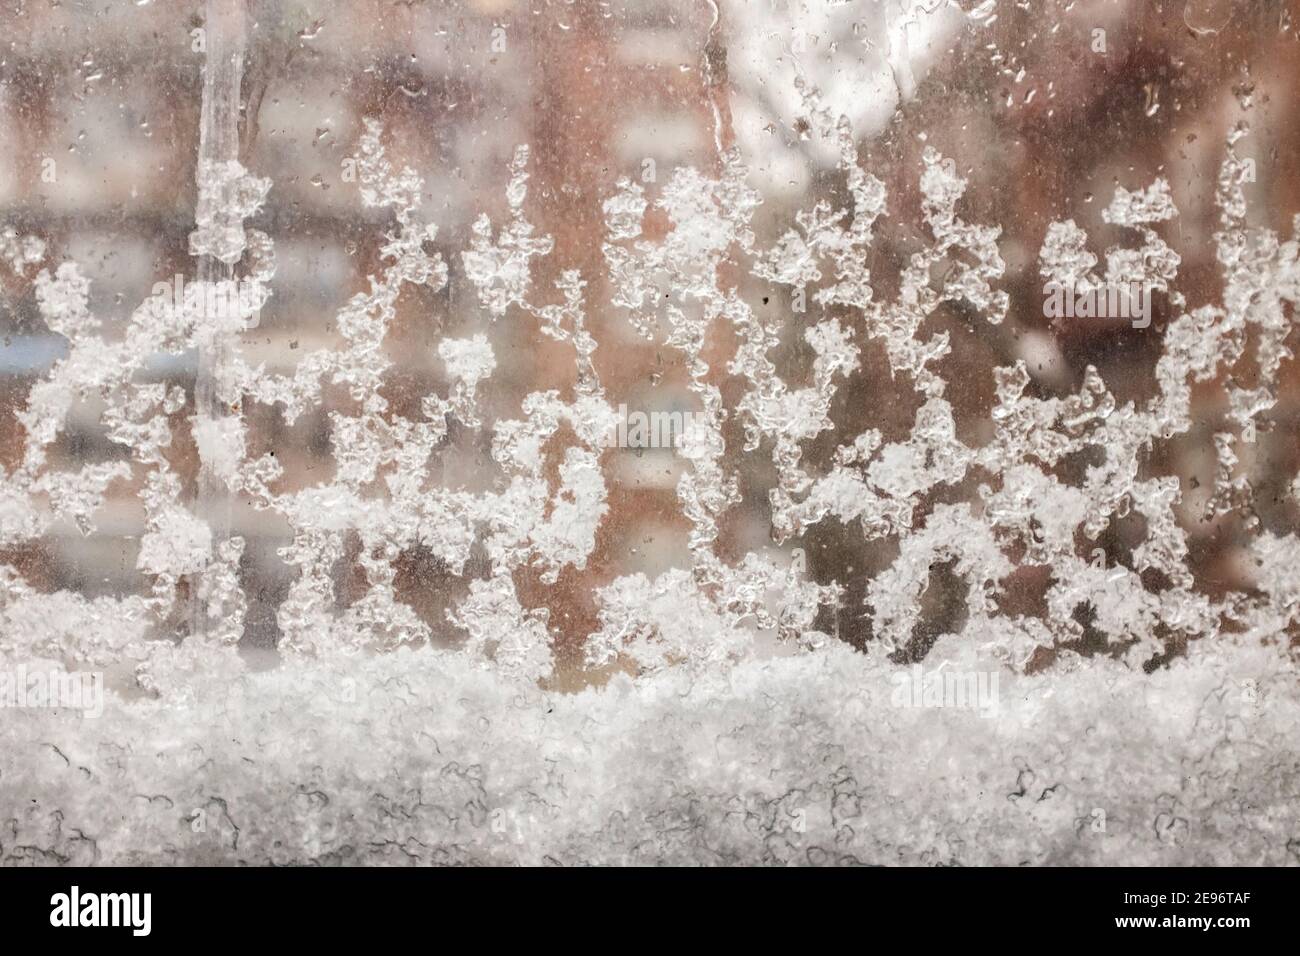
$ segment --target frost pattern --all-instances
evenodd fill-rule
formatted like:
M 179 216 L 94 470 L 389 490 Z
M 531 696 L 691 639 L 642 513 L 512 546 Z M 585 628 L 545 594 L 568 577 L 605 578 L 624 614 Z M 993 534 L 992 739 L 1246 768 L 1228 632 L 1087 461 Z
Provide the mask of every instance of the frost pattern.
M 724 463 L 724 426 L 733 415 L 744 430 L 746 452 L 769 454 L 778 479 L 770 499 L 772 531 L 782 541 L 827 520 L 856 524 L 867 540 L 896 540 L 898 558 L 869 584 L 866 598 L 882 651 L 898 650 L 912 631 L 933 564 L 950 561 L 967 588 L 967 632 L 998 644 L 1010 668 L 1082 635 L 1075 610 L 1087 606 L 1095 628 L 1136 667 L 1163 653 L 1168 641 L 1235 635 L 1274 641 L 1300 611 L 1267 591 L 1212 598 L 1197 590 L 1178 514 L 1180 482 L 1143 466 L 1145 450 L 1190 428 L 1190 385 L 1251 362 L 1257 387 L 1229 386 L 1230 422 L 1252 428 L 1273 404 L 1300 281 L 1296 242 L 1246 225 L 1235 133 L 1219 183 L 1224 302 L 1180 312 L 1168 325 L 1153 399 L 1120 406 L 1092 368 L 1076 395 L 1031 398 L 1025 363 L 993 369 L 998 395 L 988 442 L 976 447 L 959 441 L 937 363 L 950 350 L 946 335 L 925 335 L 926 319 L 940 303 L 960 301 L 994 324 L 1007 314 L 996 228 L 968 224 L 955 212 L 966 183 L 930 148 L 919 173 L 920 211 L 933 243 L 910 257 L 895 297 L 878 299 L 862 263 L 887 200 L 883 185 L 860 166 L 846 121 L 833 125 L 854 208 L 812 207 L 770 249 L 757 248 L 749 220 L 759 203 L 738 152 L 729 153 L 717 178 L 680 167 L 652 200 L 639 184 L 621 180 L 605 204 L 608 233 L 604 251 L 616 302 L 634 327 L 684 354 L 699 407 L 677 449 L 687 464 L 676 491 L 691 528 L 691 569 L 616 580 L 598 591 L 600 626 L 588 639 L 591 664 L 628 660 L 651 670 L 673 661 L 737 661 L 750 652 L 749 631 L 767 629 L 808 648 L 825 643 L 814 622 L 843 599 L 838 583 L 818 584 L 758 553 L 730 563 L 715 552 L 719 520 L 740 498 Z M 290 374 L 271 373 L 234 354 L 223 367 L 219 395 L 233 409 L 250 402 L 277 407 L 290 425 L 332 384 L 348 388 L 356 411 L 332 416 L 333 478 L 295 491 L 276 491 L 281 469 L 272 456 L 249 457 L 241 417 L 196 422 L 194 440 L 223 481 L 289 522 L 295 539 L 281 554 L 299 573 L 278 613 L 287 654 L 425 643 L 431 628 L 395 596 L 393 564 L 403 550 L 422 545 L 459 575 L 479 544 L 490 558 L 489 574 L 449 616 L 475 654 L 493 647 L 503 669 L 531 681 L 550 673 L 546 611 L 521 604 L 513 574 L 530 567 L 553 585 L 563 567 L 584 568 L 608 504 L 601 455 L 615 416 L 592 363 L 598 344 L 584 326 L 584 280 L 576 269 L 560 272 L 557 304 L 533 304 L 529 262 L 554 248 L 525 218 L 528 151 L 521 147 L 511 165 L 506 226 L 479 218 L 463 266 L 491 318 L 516 311 L 574 350 L 576 385 L 526 396 L 519 419 L 481 422 L 476 397 L 498 366 L 487 337 L 445 338 L 436 346 L 450 385 L 447 396 L 427 395 L 418 419 L 393 413 L 380 390 L 389 363 L 382 346 L 397 298 L 408 283 L 437 290 L 447 282 L 448 264 L 425 250 L 437 227 L 419 218 L 420 176 L 389 166 L 377 123 L 370 122 L 357 150 L 362 203 L 392 215 L 380 272 L 336 316 L 345 347 L 308 353 Z M 169 618 L 182 579 L 209 595 L 229 642 L 238 640 L 237 539 L 216 554 L 206 525 L 188 509 L 165 453 L 172 439 L 163 414 L 182 406 L 185 396 L 134 380 L 143 355 L 190 348 L 202 337 L 222 334 L 202 308 L 151 298 L 133 312 L 125 340 L 106 342 L 88 305 L 89 285 L 74 262 L 43 263 L 41 242 L 5 232 L 5 262 L 17 272 L 32 269 L 40 315 L 70 351 L 28 395 L 23 462 L 4 478 L 0 531 L 8 545 L 38 536 L 55 521 L 70 520 L 89 535 L 109 484 L 142 475 L 148 522 L 138 567 L 153 583 L 152 597 L 120 600 L 120 619 L 142 629 Z M 1049 225 L 1040 256 L 1043 278 L 1084 288 L 1139 282 L 1184 302 L 1172 289 L 1180 259 L 1152 227 L 1177 215 L 1166 181 L 1142 191 L 1118 190 L 1104 218 L 1140 234 L 1140 247 L 1109 249 L 1103 276 L 1083 231 L 1070 220 Z M 859 371 L 860 346 L 841 317 L 853 311 L 885 346 L 893 374 L 907 376 L 922 398 L 910 437 L 888 443 L 873 429 L 840 444 L 828 469 L 805 462 L 807 443 L 837 429 L 830 413 L 839 385 Z M 215 174 L 202 198 L 192 249 L 244 267 L 257 293 L 233 319 L 235 330 L 270 292 L 274 268 L 270 239 L 243 227 L 270 187 L 233 166 Z M 826 311 L 801 331 L 815 358 L 806 385 L 783 381 L 770 358 L 782 321 L 762 318 L 722 273 L 744 260 L 758 279 L 812 293 Z M 111 437 L 132 450 L 132 461 L 52 471 L 45 457 L 75 403 L 100 395 Z M 477 492 L 436 487 L 429 464 L 451 420 L 486 432 L 505 483 Z M 1206 513 L 1251 512 L 1252 488 L 1234 449 L 1237 435 L 1214 435 L 1219 474 Z M 1050 614 L 1040 620 L 997 614 L 996 597 L 1016 568 L 1048 568 Z M 1086 544 L 1131 510 L 1145 519 L 1146 535 L 1127 566 L 1097 567 Z M 349 532 L 358 534 L 368 590 L 340 613 L 328 577 Z M 724 370 L 747 385 L 728 409 L 705 356 L 706 340 L 720 325 L 733 329 L 738 345 Z M 10 568 L 3 613 L 12 616 L 53 601 L 90 606 L 75 595 L 34 594 Z M 117 664 L 69 627 L 63 655 L 84 663 Z M 925 506 L 937 489 L 959 487 L 972 475 L 980 479 L 974 499 Z M 1067 456 L 1093 455 L 1081 485 L 1066 483 L 1054 470 Z M 653 204 L 672 224 L 659 241 L 643 236 L 640 221 Z M 573 438 L 549 476 L 547 448 L 563 432 Z M 29 635 L 8 626 L 5 648 L 17 654 Z
M 110 486 L 138 481 L 147 522 L 137 562 L 148 596 L 98 597 L 36 590 L 15 566 L 0 565 L 0 656 L 126 671 L 122 686 L 147 701 L 122 707 L 147 741 L 149 709 L 173 699 L 244 737 L 241 693 L 292 717 L 259 745 L 296 763 L 295 791 L 268 798 L 270 815 L 232 809 L 206 782 L 240 777 L 239 751 L 179 741 L 124 750 L 92 733 L 56 749 L 95 783 L 58 816 L 26 803 L 0 841 L 5 859 L 124 860 L 132 851 L 111 845 L 89 795 L 124 778 L 151 780 L 132 825 L 162 833 L 183 806 L 213 809 L 230 841 L 212 854 L 261 862 L 490 859 L 497 851 L 470 833 L 492 809 L 506 807 L 520 840 L 554 816 L 557 771 L 573 750 L 521 752 L 512 776 L 486 781 L 479 767 L 418 758 L 382 792 L 361 783 L 373 767 L 322 780 L 312 714 L 353 669 L 376 686 L 409 685 L 392 720 L 417 735 L 425 715 L 452 736 L 429 747 L 522 749 L 530 738 L 585 743 L 618 765 L 613 739 L 630 734 L 662 758 L 631 771 L 651 781 L 644 803 L 625 812 L 593 800 L 529 844 L 538 858 L 579 860 L 595 834 L 613 858 L 683 860 L 708 846 L 720 862 L 752 858 L 745 830 L 762 829 L 761 860 L 904 859 L 887 828 L 867 835 L 854 823 L 879 786 L 844 769 L 916 759 L 902 749 L 838 754 L 835 740 L 924 740 L 928 758 L 943 759 L 960 729 L 948 717 L 899 715 L 853 689 L 884 684 L 917 625 L 933 568 L 947 563 L 965 588 L 965 624 L 938 640 L 926 663 L 989 661 L 1016 687 L 1031 686 L 1044 662 L 1084 696 L 1116 683 L 1131 694 L 1178 649 L 1189 661 L 1149 681 L 1179 733 L 1213 722 L 1225 749 L 1202 748 L 1189 771 L 1173 763 L 1128 769 L 1167 796 L 1121 810 L 1154 822 L 1137 854 L 1154 859 L 1192 826 L 1214 829 L 1229 799 L 1208 780 L 1250 765 L 1261 794 L 1295 794 L 1296 764 L 1241 747 L 1223 687 L 1247 670 L 1265 687 L 1260 726 L 1280 740 L 1295 727 L 1292 641 L 1300 615 L 1298 536 L 1261 529 L 1239 443 L 1275 405 L 1300 291 L 1300 244 L 1247 223 L 1240 127 L 1229 140 L 1217 187 L 1222 303 L 1190 306 L 1176 288 L 1180 258 L 1157 230 L 1178 215 L 1165 179 L 1133 192 L 1118 187 L 1103 217 L 1131 239 L 1099 256 L 1073 219 L 1049 225 L 1037 258 L 1042 278 L 1082 290 L 1138 285 L 1161 294 L 1170 310 L 1152 398 L 1121 404 L 1092 367 L 1074 394 L 1043 395 L 1022 362 L 987 370 L 997 393 L 984 443 L 959 438 L 941 367 L 952 346 L 926 324 L 946 304 L 996 326 L 1009 314 L 998 226 L 968 222 L 959 211 L 968 183 L 931 147 L 915 172 L 915 200 L 894 199 L 860 159 L 848 119 L 834 117 L 802 78 L 798 88 L 816 134 L 834 145 L 849 205 L 803 208 L 771 247 L 760 247 L 751 222 L 761 203 L 739 149 L 726 150 L 714 171 L 679 166 L 660 188 L 619 179 L 605 197 L 604 276 L 622 321 L 685 360 L 698 412 L 681 438 L 677 501 L 690 526 L 690 566 L 611 579 L 596 590 L 597 628 L 584 637 L 583 658 L 600 687 L 560 701 L 549 731 L 539 725 L 559 632 L 519 582 L 534 573 L 544 588 L 591 560 L 609 505 L 603 458 L 616 410 L 597 373 L 583 290 L 595 277 L 561 265 L 551 289 L 535 289 L 533 270 L 556 246 L 528 220 L 529 147 L 519 146 L 510 164 L 504 224 L 480 215 L 459 264 L 490 321 L 527 322 L 573 351 L 574 385 L 529 393 L 513 419 L 486 421 L 479 404 L 499 365 L 487 336 L 445 337 L 435 346 L 449 385 L 409 416 L 393 410 L 381 387 L 392 364 L 384 347 L 398 298 L 410 287 L 442 290 L 450 273 L 421 214 L 422 177 L 387 161 L 380 124 L 368 120 L 356 151 L 361 205 L 385 217 L 381 267 L 335 316 L 343 346 L 308 352 L 288 374 L 251 364 L 235 345 L 219 369 L 218 398 L 232 416 L 195 420 L 192 440 L 217 478 L 293 531 L 281 555 L 297 575 L 277 612 L 284 667 L 252 683 L 236 650 L 248 605 L 237 574 L 245 542 L 214 539 L 170 463 L 171 415 L 186 395 L 138 376 L 147 355 L 184 352 L 240 333 L 274 289 L 274 247 L 266 234 L 247 228 L 273 185 L 232 162 L 203 170 L 190 251 L 230 266 L 254 292 L 233 315 L 216 316 L 196 301 L 140 303 L 120 340 L 104 337 L 78 264 L 51 261 L 40 237 L 0 232 L 0 263 L 32 284 L 42 320 L 69 348 L 26 399 L 22 459 L 0 475 L 0 546 L 13 547 L 66 520 L 90 536 Z M 1088 800 L 1088 765 L 1118 733 L 1161 734 L 1141 704 L 1125 703 L 1073 767 L 1059 748 L 1018 755 L 993 731 L 966 744 L 1017 802 L 975 800 L 958 830 L 928 835 L 908 858 L 935 863 L 990 860 L 975 837 L 1020 815 L 1043 828 L 1036 859 L 1093 853 L 1060 849 Z M 742 498 L 725 452 L 733 424 L 776 475 L 767 504 L 778 544 L 836 521 L 896 555 L 864 590 L 874 641 L 855 657 L 825 629 L 846 601 L 845 581 L 817 581 L 772 553 L 721 554 L 719 525 Z M 1191 389 L 1227 373 L 1227 425 L 1212 437 L 1217 473 L 1205 516 L 1241 513 L 1257 572 L 1253 591 L 1217 593 L 1198 582 L 1190 566 L 1180 480 L 1152 466 L 1151 448 L 1192 429 Z M 275 456 L 250 454 L 245 415 L 254 405 L 275 409 L 291 426 L 330 388 L 346 389 L 352 408 L 330 414 L 331 474 L 308 487 L 289 488 Z M 836 395 L 860 371 L 867 341 L 883 345 L 891 374 L 915 388 L 919 403 L 909 435 L 844 434 L 836 423 Z M 397 561 L 419 546 L 467 584 L 446 617 L 459 646 L 434 650 L 442 630 L 397 598 Z M 785 381 L 772 360 L 787 320 L 759 310 L 742 292 L 741 273 L 816 304 L 796 333 L 813 355 L 805 381 Z M 90 402 L 129 460 L 56 470 L 48 455 L 75 408 Z M 441 485 L 431 462 L 454 424 L 482 436 L 497 477 L 475 488 Z M 892 213 L 919 217 L 923 238 L 885 294 L 867 268 L 876 224 Z M 737 783 L 728 797 L 698 767 L 718 749 L 750 768 L 779 750 L 798 795 Z M 671 828 L 651 816 L 670 779 L 697 785 L 714 822 Z M 1032 693 L 1007 717 L 1015 728 L 1046 720 L 1075 737 L 1098 726 Z M 1037 568 L 1049 578 L 1041 614 L 1003 613 L 998 602 L 1014 575 Z M 1098 537 L 1132 514 L 1145 532 L 1125 561 L 1096 560 Z M 355 539 L 364 593 L 341 608 L 331 573 Z M 1245 839 L 1255 860 L 1280 860 L 1288 821 L 1267 819 Z M 174 628 L 185 601 L 198 602 L 212 625 L 204 644 Z M 315 821 L 300 846 L 270 841 L 277 814 Z M 344 819 L 327 794 L 367 788 L 366 824 Z M 766 711 L 760 701 L 798 681 L 824 681 L 822 692 Z M 441 697 L 495 725 L 471 742 L 466 722 L 442 722 Z M 1109 651 L 1088 662 L 1072 649 L 1088 632 Z M 1 777 L 7 798 L 19 793 L 36 764 Z M 686 735 L 681 754 L 653 747 L 665 728 Z M 788 746 L 783 722 L 809 730 L 807 752 Z M 791 830 L 791 813 L 815 806 L 813 830 Z M 710 694 L 729 682 L 739 693 L 717 714 Z M 725 331 L 737 344 L 719 368 L 715 339 Z M 636 689 L 643 708 L 620 717 L 618 700 Z M 808 455 L 822 435 L 836 444 L 829 461 Z M 362 850 L 349 828 L 388 834 Z M 1066 479 L 1066 460 L 1087 461 L 1081 482 Z M 26 724 L 6 724 L 5 738 L 29 740 Z M 1039 804 L 1066 782 L 1076 797 Z M 1172 850 L 1163 859 L 1202 859 L 1195 851 Z

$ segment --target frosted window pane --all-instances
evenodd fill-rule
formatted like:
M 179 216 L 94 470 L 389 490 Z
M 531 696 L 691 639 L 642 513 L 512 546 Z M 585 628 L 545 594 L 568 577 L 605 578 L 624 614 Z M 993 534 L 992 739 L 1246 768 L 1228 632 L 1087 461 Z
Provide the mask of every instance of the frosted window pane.
M 1295 328 L 1300 293 L 1296 21 L 1287 3 L 727 2 L 30 2 L 0 7 L 0 705 L 0 803 L 23 807 L 3 862 L 1021 862 L 1289 862 L 1296 829 L 1295 646 L 1300 627 Z M 133 807 L 123 828 L 125 793 L 167 794 L 169 811 Z M 52 742 L 91 772 L 89 785 L 41 749 Z

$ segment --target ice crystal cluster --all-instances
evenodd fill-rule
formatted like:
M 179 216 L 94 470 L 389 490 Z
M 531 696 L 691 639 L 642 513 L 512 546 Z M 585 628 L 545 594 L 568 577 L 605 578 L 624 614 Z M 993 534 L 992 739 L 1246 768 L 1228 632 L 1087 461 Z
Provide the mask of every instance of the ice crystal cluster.
M 909 197 L 891 195 L 860 154 L 852 129 L 800 82 L 814 137 L 837 148 L 846 206 L 817 201 L 764 248 L 751 224 L 762 201 L 738 149 L 712 171 L 680 166 L 658 184 L 613 179 L 604 198 L 603 278 L 556 263 L 554 289 L 534 281 L 556 244 L 529 221 L 529 148 L 514 152 L 503 219 L 479 216 L 457 263 L 428 250 L 438 225 L 421 217 L 422 176 L 389 163 L 381 124 L 369 120 L 356 147 L 360 202 L 383 223 L 382 266 L 336 314 L 343 347 L 308 351 L 289 373 L 265 369 L 231 347 L 212 383 L 225 416 L 196 419 L 190 440 L 222 489 L 289 523 L 292 584 L 278 611 L 280 665 L 250 670 L 237 648 L 248 604 L 238 575 L 244 541 L 215 531 L 173 467 L 171 417 L 188 402 L 184 390 L 142 380 L 146 357 L 229 344 L 276 291 L 273 241 L 250 225 L 274 184 L 234 162 L 202 169 L 191 251 L 234 268 L 246 294 L 233 311 L 150 297 L 132 312 L 124 337 L 104 337 L 79 264 L 50 259 L 40 236 L 2 232 L 0 266 L 31 281 L 42 318 L 69 349 L 26 398 L 20 461 L 0 474 L 0 548 L 13 548 L 69 521 L 88 535 L 113 484 L 135 483 L 148 519 L 136 567 L 147 588 L 119 597 L 35 589 L 14 566 L 0 565 L 0 661 L 109 674 L 103 718 L 54 709 L 6 709 L 0 722 L 0 857 L 4 862 L 433 863 L 504 862 L 843 863 L 1300 862 L 1300 707 L 1292 642 L 1300 616 L 1300 537 L 1259 529 L 1239 443 L 1273 408 L 1300 292 L 1298 239 L 1247 225 L 1236 133 L 1227 145 L 1217 187 L 1222 302 L 1190 306 L 1177 290 L 1180 259 L 1159 228 L 1178 216 L 1167 181 L 1113 193 L 1104 215 L 1129 241 L 1102 252 L 1073 220 L 1051 223 L 1036 257 L 1042 279 L 1081 288 L 1144 286 L 1170 304 L 1152 398 L 1121 403 L 1091 367 L 1075 393 L 1041 398 L 1024 362 L 985 369 L 997 391 L 986 441 L 961 440 L 940 367 L 952 344 L 927 321 L 952 302 L 992 327 L 1009 315 L 999 226 L 968 220 L 956 164 L 927 148 Z M 615 578 L 594 593 L 598 625 L 581 644 L 590 686 L 570 694 L 555 690 L 557 626 L 517 585 L 534 571 L 544 588 L 590 560 L 609 508 L 608 441 L 618 402 L 600 381 L 585 289 L 598 277 L 608 284 L 617 320 L 683 357 L 697 408 L 679 444 L 678 505 L 690 528 L 687 566 Z M 447 385 L 406 416 L 385 400 L 386 335 L 405 289 L 440 290 L 460 268 L 489 322 L 525 323 L 571 350 L 575 384 L 529 393 L 512 419 L 487 420 L 479 397 L 499 366 L 489 336 L 444 337 L 435 345 Z M 774 469 L 766 516 L 778 544 L 833 522 L 897 555 L 865 588 L 873 640 L 857 651 L 831 633 L 848 593 L 770 548 L 728 561 L 718 547 L 720 521 L 741 502 L 726 425 Z M 1245 515 L 1255 588 L 1219 594 L 1199 585 L 1190 568 L 1180 481 L 1151 464 L 1151 447 L 1192 429 L 1192 388 L 1223 380 L 1230 429 L 1212 436 L 1219 467 L 1207 511 Z M 938 639 L 922 663 L 927 672 L 992 674 L 997 699 L 982 712 L 930 706 L 929 691 L 897 693 L 917 673 L 896 655 L 916 628 L 933 566 L 944 562 L 965 586 L 965 624 Z M 320 403 L 324 388 L 345 388 L 352 405 L 330 413 L 332 472 L 288 491 L 275 455 L 250 453 L 246 410 L 272 406 L 289 426 Z M 858 375 L 867 342 L 883 345 L 890 373 L 919 394 L 914 426 L 903 440 L 841 432 L 831 417 L 836 393 Z M 467 584 L 447 615 L 453 647 L 398 596 L 396 561 L 419 546 Z M 74 407 L 91 404 L 128 459 L 57 471 L 47 459 Z M 476 486 L 443 484 L 434 463 L 452 424 L 480 435 L 491 455 Z M 873 232 L 887 215 L 918 221 L 924 241 L 883 287 L 871 273 Z M 1051 579 L 1040 614 L 1004 613 L 997 601 L 1011 576 L 1037 568 Z M 791 320 L 814 357 L 806 380 L 784 380 L 771 356 Z M 737 277 L 742 273 L 811 303 L 793 319 L 757 309 Z M 1132 514 L 1145 529 L 1127 562 L 1097 560 L 1097 537 Z M 331 576 L 354 536 L 365 593 L 342 608 Z M 1087 658 L 1067 648 L 1087 626 L 1107 647 Z M 721 368 L 710 349 L 722 329 L 737 343 Z M 1089 462 L 1079 483 L 1063 478 L 1066 459 Z M 807 454 L 820 435 L 837 448 L 825 461 Z M 187 604 L 199 608 L 193 628 L 175 628 Z

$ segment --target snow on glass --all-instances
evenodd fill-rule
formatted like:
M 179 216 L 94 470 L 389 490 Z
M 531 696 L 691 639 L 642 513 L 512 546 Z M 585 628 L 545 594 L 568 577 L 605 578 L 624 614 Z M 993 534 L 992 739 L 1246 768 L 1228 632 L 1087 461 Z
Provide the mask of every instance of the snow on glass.
M 1158 230 L 1179 215 L 1165 178 L 1133 191 L 1117 186 L 1103 214 L 1128 240 L 1102 253 L 1073 219 L 1050 224 L 1036 256 L 1042 280 L 1078 290 L 1136 287 L 1165 296 L 1171 309 L 1150 399 L 1120 403 L 1091 366 L 1075 393 L 1040 398 L 1025 362 L 984 369 L 997 390 L 986 442 L 960 440 L 940 366 L 952 345 L 926 322 L 945 303 L 960 303 L 991 327 L 1009 315 L 998 224 L 966 221 L 966 182 L 949 159 L 927 147 L 908 197 L 892 196 L 861 155 L 853 130 L 802 77 L 796 86 L 815 140 L 835 150 L 847 204 L 804 207 L 771 246 L 759 244 L 751 221 L 762 202 L 740 149 L 728 148 L 715 172 L 680 165 L 659 183 L 608 182 L 600 252 L 618 321 L 685 358 L 696 406 L 678 443 L 677 507 L 689 523 L 689 566 L 620 576 L 595 591 L 598 628 L 580 637 L 594 687 L 566 696 L 551 690 L 560 628 L 516 586 L 523 570 L 551 587 L 565 568 L 586 568 L 609 510 L 609 446 L 620 403 L 599 380 L 585 288 L 598 277 L 560 262 L 553 288 L 536 288 L 534 265 L 557 252 L 529 219 L 530 147 L 514 150 L 503 217 L 478 216 L 458 262 L 488 321 L 522 323 L 571 348 L 575 385 L 531 392 L 512 419 L 487 420 L 479 398 L 499 368 L 489 336 L 443 337 L 434 347 L 448 383 L 404 417 L 383 396 L 386 333 L 405 288 L 443 289 L 450 271 L 421 212 L 422 174 L 388 161 L 382 124 L 369 118 L 355 149 L 359 204 L 381 216 L 382 265 L 335 316 L 342 347 L 308 351 L 288 374 L 250 363 L 235 342 L 276 288 L 273 240 L 251 225 L 276 183 L 232 161 L 201 163 L 190 251 L 234 269 L 241 292 L 230 309 L 206 308 L 203 280 L 189 297 L 150 297 L 134 308 L 122 337 L 104 337 L 78 262 L 52 260 L 40 235 L 0 229 L 0 267 L 31 280 L 42 320 L 69 348 L 25 399 L 21 460 L 0 472 L 0 547 L 13 548 L 69 521 L 87 536 L 113 483 L 139 480 L 147 520 L 136 567 L 148 590 L 122 597 L 39 590 L 0 563 L 0 653 L 7 665 L 35 661 L 116 675 L 105 720 L 78 724 L 64 712 L 7 712 L 0 740 L 28 755 L 0 776 L 0 797 L 16 814 L 0 845 L 6 860 L 494 861 L 958 861 L 1282 858 L 1296 853 L 1295 673 L 1286 635 L 1300 616 L 1300 537 L 1260 529 L 1239 444 L 1274 406 L 1300 288 L 1298 239 L 1247 225 L 1243 123 L 1226 142 L 1216 190 L 1222 301 L 1192 307 L 1178 290 L 1179 256 Z M 192 441 L 221 488 L 288 522 L 293 538 L 279 553 L 295 574 L 277 613 L 280 666 L 254 674 L 238 654 L 247 605 L 238 574 L 245 541 L 213 530 L 171 466 L 169 418 L 188 403 L 183 388 L 141 381 L 149 356 L 226 345 L 212 385 L 224 408 L 275 407 L 290 426 L 340 386 L 354 406 L 330 414 L 330 477 L 287 491 L 274 454 L 251 455 L 244 415 L 196 419 Z M 742 502 L 723 430 L 738 421 L 746 455 L 768 458 L 775 476 L 766 512 L 778 546 L 835 522 L 897 554 L 861 598 L 875 637 L 861 653 L 836 640 L 834 624 L 849 597 L 842 581 L 817 582 L 779 548 L 722 557 L 718 523 Z M 1189 569 L 1180 480 L 1151 464 L 1151 447 L 1193 429 L 1191 390 L 1226 374 L 1227 430 L 1212 435 L 1218 469 L 1207 515 L 1244 514 L 1259 582 L 1252 592 L 1207 593 Z M 951 710 L 890 706 L 933 567 L 947 561 L 965 587 L 965 624 L 937 641 L 922 665 L 1000 676 L 1001 702 L 987 722 Z M 892 376 L 915 387 L 920 405 L 905 439 L 842 432 L 831 418 L 836 393 L 859 374 L 866 341 L 883 344 Z M 420 546 L 468 584 L 446 616 L 455 646 L 434 646 L 436 627 L 397 597 L 398 556 Z M 59 471 L 47 459 L 76 405 L 93 400 L 125 459 Z M 489 476 L 477 490 L 440 484 L 435 464 L 452 424 L 484 436 Z M 883 287 L 869 271 L 874 231 L 887 215 L 915 221 L 924 240 Z M 1028 567 L 1051 575 L 1041 614 L 1003 613 L 996 602 L 1010 576 Z M 1146 528 L 1128 563 L 1097 561 L 1093 547 L 1111 523 L 1133 513 Z M 805 317 L 757 309 L 736 278 L 740 270 L 813 303 Z M 770 356 L 791 321 L 814 356 L 806 380 L 785 381 Z M 341 608 L 332 577 L 350 535 L 359 540 L 365 593 Z M 1081 607 L 1112 652 L 1085 658 L 1061 646 L 1082 637 Z M 1255 818 L 1215 779 L 1250 778 Z M 719 328 L 737 342 L 722 368 L 705 355 Z M 199 623 L 189 635 L 162 633 L 188 601 Z M 805 457 L 811 442 L 829 434 L 836 450 L 826 462 Z M 1070 456 L 1091 462 L 1075 484 L 1056 467 Z M 1189 820 L 1216 840 L 1188 841 Z M 1187 655 L 1157 668 L 1175 642 Z M 723 375 L 743 384 L 724 402 Z

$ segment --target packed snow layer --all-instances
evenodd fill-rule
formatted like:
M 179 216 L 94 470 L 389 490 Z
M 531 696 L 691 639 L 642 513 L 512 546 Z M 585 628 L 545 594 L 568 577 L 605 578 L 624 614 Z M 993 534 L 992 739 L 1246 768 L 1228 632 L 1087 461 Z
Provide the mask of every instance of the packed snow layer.
M 915 672 L 836 644 L 814 652 L 740 663 L 730 670 L 696 674 L 673 668 L 568 695 L 544 692 L 458 654 L 427 649 L 323 657 L 252 673 L 231 650 L 177 651 L 168 666 L 154 669 L 160 696 L 127 700 L 109 691 L 101 718 L 33 707 L 6 711 L 0 723 L 0 860 L 6 864 L 1008 864 L 1300 864 L 1300 712 L 1294 663 L 1275 648 L 1208 647 L 1151 674 L 1099 658 L 1034 677 L 988 669 L 982 708 L 916 706 Z M 926 661 L 922 684 L 944 667 L 970 670 L 982 664 L 947 637 Z

